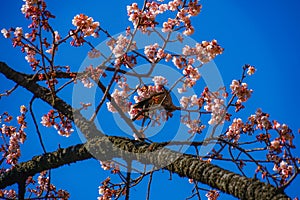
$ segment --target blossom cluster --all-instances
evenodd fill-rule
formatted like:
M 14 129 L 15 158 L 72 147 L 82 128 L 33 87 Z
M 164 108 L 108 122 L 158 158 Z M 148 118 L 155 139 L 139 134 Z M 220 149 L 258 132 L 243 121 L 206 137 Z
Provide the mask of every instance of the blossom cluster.
M 211 190 L 204 196 L 206 196 L 208 200 L 217 200 L 220 195 L 218 191 L 216 190 Z
M 201 123 L 200 119 L 190 119 L 192 118 L 188 115 L 185 115 L 181 117 L 181 123 L 186 125 L 189 128 L 188 133 L 193 134 L 198 133 L 202 133 L 202 132 L 206 127 L 205 125 L 201 124 Z
M 182 33 L 186 35 L 190 35 L 194 33 L 194 28 L 191 24 L 191 17 L 199 14 L 202 7 L 199 3 L 198 0 L 190 1 L 186 4 L 181 0 L 175 0 L 167 2 L 168 4 L 164 3 L 160 3 L 153 1 L 145 3 L 143 10 L 139 8 L 137 3 L 134 3 L 128 6 L 127 7 L 127 12 L 129 17 L 129 21 L 133 23 L 134 27 L 139 29 L 143 32 L 147 32 L 148 27 L 154 28 L 158 23 L 156 20 L 157 16 L 166 12 L 167 11 L 176 12 L 176 17 L 172 19 L 173 18 L 168 18 L 167 22 L 163 22 L 163 26 L 162 31 L 167 32 L 173 31 L 176 26 L 178 27 L 182 24 L 185 29 Z
M 118 107 L 119 108 L 124 112 L 130 112 L 131 106 L 132 103 L 129 100 L 129 94 L 130 90 L 129 86 L 127 82 L 127 78 L 125 76 L 116 77 L 116 79 L 118 84 L 118 88 L 120 89 L 115 89 L 111 96 Z M 114 106 L 112 102 L 106 102 L 108 111 L 115 113 L 118 112 L 116 108 Z
M 175 66 L 179 69 L 180 69 L 184 70 L 182 72 L 185 77 L 184 78 L 182 86 L 178 88 L 178 92 L 181 93 L 186 92 L 188 87 L 189 88 L 190 88 L 194 86 L 199 79 L 200 79 L 201 75 L 199 72 L 198 67 L 194 67 L 193 64 L 194 66 L 196 60 L 200 61 L 202 64 L 210 61 L 223 52 L 223 48 L 219 46 L 216 40 L 212 40 L 211 42 L 204 41 L 200 44 L 198 43 L 197 42 L 195 47 L 191 47 L 187 45 L 182 49 L 182 56 L 173 56 L 172 61 Z
M 213 40 L 209 42 L 207 41 L 202 41 L 202 43 L 196 43 L 195 47 L 191 47 L 187 45 L 182 49 L 182 54 L 187 57 L 188 56 L 195 56 L 197 60 L 202 62 L 203 63 L 207 63 L 215 58 L 217 55 L 222 54 L 222 53 L 224 49 L 218 44 L 216 40 Z
M 24 46 L 22 42 L 22 39 L 24 35 L 23 30 L 23 28 L 21 27 L 17 27 L 15 28 L 11 28 L 7 30 L 8 29 L 3 28 L 1 31 L 2 34 L 4 38 L 10 38 L 12 34 L 11 34 L 12 32 L 14 37 L 12 39 L 13 47 L 19 46 L 23 47 Z
M 117 58 L 115 62 L 116 62 L 115 65 L 122 63 L 121 58 L 123 55 L 127 53 L 127 51 L 132 50 L 133 50 L 137 49 L 135 41 L 129 41 L 131 40 L 121 34 L 116 38 L 118 39 L 111 38 L 107 43 L 107 45 L 110 49 L 116 58 Z
M 37 0 L 22 0 L 25 2 L 20 11 L 25 15 L 26 18 L 31 20 L 31 24 L 27 27 L 30 29 L 30 32 L 25 34 L 22 27 L 11 28 L 8 30 L 2 28 L 1 32 L 5 38 L 10 38 L 13 32 L 12 44 L 13 42 L 13 47 L 20 46 L 22 51 L 26 53 L 25 59 L 26 59 L 34 71 L 39 66 L 40 60 L 36 58 L 36 54 L 41 54 L 45 52 L 52 54 L 54 54 L 57 49 L 57 46 L 51 45 L 47 42 L 47 38 L 45 37 L 40 39 L 40 45 L 35 45 L 32 43 L 36 41 L 37 36 L 41 36 L 40 31 L 44 30 L 48 32 L 51 31 L 53 36 L 54 43 L 57 43 L 60 39 L 58 32 L 51 29 L 48 20 L 55 17 L 46 9 L 47 7 L 45 1 Z M 46 50 L 38 49 L 41 44 L 41 48 L 46 47 L 52 46 Z M 40 26 L 43 29 L 39 29 Z
M 56 188 L 56 186 L 50 183 L 50 179 L 47 171 L 43 171 L 39 174 L 38 178 L 38 182 L 37 180 L 38 185 L 36 185 L 34 189 L 30 188 L 28 188 L 28 191 L 32 194 L 36 195 L 38 197 L 43 195 L 43 193 L 46 193 L 47 197 L 47 199 L 56 199 L 67 200 L 70 198 L 70 194 L 65 190 L 59 189 Z M 35 185 L 36 183 L 33 179 L 32 177 L 29 177 L 26 182 L 28 184 L 26 185 L 31 184 Z
M 200 120 L 201 113 L 210 114 L 211 118 L 208 122 L 210 125 L 223 123 L 226 119 L 226 110 L 225 101 L 224 97 L 222 97 L 220 92 L 218 91 L 214 92 L 210 92 L 208 88 L 206 87 L 199 98 L 195 95 L 189 96 L 191 97 L 183 96 L 180 100 L 180 104 L 183 110 L 185 110 L 189 113 L 181 116 L 181 122 L 186 125 L 189 129 L 189 133 L 201 133 L 206 127 L 206 126 L 202 124 L 201 120 Z M 197 118 L 192 119 L 189 109 L 195 107 L 197 111 L 200 116 Z M 201 110 L 202 107 L 205 111 L 203 113 Z
M 238 102 L 245 102 L 250 98 L 253 91 L 252 89 L 248 89 L 248 87 L 247 83 L 241 83 L 237 80 L 233 80 L 230 86 L 231 91 L 232 89 L 232 94 L 236 95 L 238 98 Z
M 159 46 L 156 42 L 155 44 L 147 46 L 145 46 L 144 50 L 144 54 L 146 55 L 150 62 L 151 61 L 153 64 L 157 59 L 161 59 L 166 57 L 168 55 L 164 53 L 163 49 L 159 48 Z
M 198 0 L 190 1 L 187 6 L 182 4 L 184 3 L 180 0 L 169 1 L 168 6 L 169 10 L 174 11 L 178 11 L 176 15 L 176 18 L 174 19 L 169 18 L 168 21 L 163 23 L 163 27 L 162 31 L 164 32 L 168 32 L 172 30 L 175 26 L 180 26 L 181 22 L 185 28 L 183 32 L 184 35 L 192 35 L 194 32 L 194 28 L 191 24 L 191 16 L 197 16 L 200 12 L 202 7 L 199 3 Z M 178 7 L 182 6 L 182 8 Z
M 48 127 L 52 127 L 52 126 L 57 130 L 58 134 L 62 136 L 69 137 L 74 130 L 72 124 L 71 120 L 70 120 L 62 114 L 61 113 L 57 113 L 53 110 L 50 110 L 48 113 L 42 116 L 42 121 L 40 122 L 43 126 Z M 58 123 L 54 120 L 58 119 L 60 120 L 59 123 Z
M 241 131 L 245 132 L 252 133 L 256 130 L 265 130 L 265 133 L 261 133 L 256 136 L 257 142 L 265 144 L 267 151 L 266 157 L 268 161 L 274 163 L 273 171 L 275 171 L 275 175 L 271 175 L 274 177 L 279 177 L 280 185 L 284 185 L 288 179 L 294 172 L 294 162 L 292 161 L 297 161 L 297 158 L 293 157 L 290 150 L 295 148 L 293 142 L 294 136 L 290 128 L 285 124 L 280 124 L 277 120 L 270 121 L 268 113 L 264 113 L 261 109 L 258 109 L 255 114 L 250 116 L 247 123 L 240 125 Z M 268 173 L 259 165 L 255 172 L 262 171 L 262 178 L 266 177 Z M 277 133 L 277 136 L 271 133 L 271 131 Z
M 88 57 L 91 58 L 99 58 L 101 55 L 100 51 L 94 48 L 92 50 L 88 52 Z
M 110 182 L 112 178 L 108 177 L 103 181 L 101 186 L 99 186 L 99 194 L 100 196 L 96 199 L 99 200 L 111 200 L 112 198 L 117 196 L 119 192 L 120 195 L 120 191 L 113 189 L 113 185 L 112 187 Z
M 232 138 L 236 144 L 240 138 L 240 134 L 243 130 L 244 124 L 242 120 L 242 119 L 239 118 L 235 118 L 232 123 L 229 127 L 225 134 L 226 134 L 226 137 L 231 140 Z
M 196 107 L 195 112 L 196 110 L 198 114 L 203 113 L 201 110 L 202 106 L 207 112 L 207 113 L 211 113 L 211 118 L 209 122 L 207 123 L 212 124 L 219 122 L 217 120 L 223 120 L 224 109 L 220 107 L 224 106 L 222 105 L 214 103 L 216 102 L 214 94 L 215 95 L 220 95 L 216 92 L 217 93 L 210 93 L 208 89 L 209 88 L 205 88 L 203 92 L 199 98 L 195 95 L 189 96 L 183 96 L 180 100 L 180 104 L 183 110 L 187 110 L 188 114 L 184 115 L 181 116 L 181 123 L 185 124 L 189 129 L 189 131 L 188 132 L 193 134 L 196 133 L 202 133 L 202 131 L 207 127 L 201 123 L 200 117 L 196 118 L 191 116 L 190 110 L 194 107 Z
M 157 85 L 145 85 L 141 87 L 137 88 L 137 92 L 138 96 L 134 96 L 134 99 L 136 103 L 137 103 L 143 100 L 150 98 L 152 95 L 163 92 L 164 88 L 163 89 L 163 85 L 159 85 L 159 83 L 166 83 L 166 79 L 164 77 L 160 76 L 158 77 L 156 77 L 153 79 L 156 84 Z
M 196 81 L 191 79 L 187 77 L 183 80 L 183 82 L 182 86 L 177 88 L 179 94 L 180 92 L 180 94 L 186 92 L 187 90 L 187 88 L 192 88 L 196 83 Z
M 81 33 L 82 31 L 83 37 L 91 36 L 96 37 L 98 37 L 97 29 L 99 28 L 100 24 L 99 22 L 95 22 L 93 18 L 83 14 L 75 15 L 72 21 L 72 23 L 76 28 L 76 30 L 80 30 Z
M 197 95 L 193 95 L 189 97 L 185 96 L 181 97 L 180 102 L 181 107 L 185 109 L 187 109 L 189 107 L 199 106 L 201 108 L 203 104 L 203 100 L 204 102 L 203 98 L 197 98 Z
M 282 160 L 279 164 L 274 163 L 273 171 L 277 172 L 280 175 L 281 179 L 281 184 L 284 184 L 287 178 L 293 174 L 294 168 L 292 165 L 290 165 L 286 162 Z
M 21 41 L 23 34 L 23 28 L 21 27 L 16 27 L 15 29 L 11 28 L 12 29 L 6 30 L 4 27 L 1 31 L 1 32 L 5 38 L 9 38 L 11 35 L 10 31 L 11 33 L 12 31 L 16 41 Z M 16 42 L 15 44 L 17 44 Z
M 118 107 L 124 112 L 128 112 L 130 109 L 131 104 L 128 100 L 128 95 L 126 91 L 122 90 L 115 89 L 113 93 L 111 95 Z M 111 102 L 107 102 L 107 107 L 110 112 L 116 113 L 117 111 L 117 110 L 113 105 Z
M 155 20 L 157 15 L 163 13 L 167 10 L 167 5 L 165 4 L 160 4 L 156 2 L 152 1 L 153 2 L 147 2 L 145 5 L 145 9 L 143 10 L 139 9 L 137 3 L 134 3 L 128 6 L 127 7 L 127 11 L 129 18 L 129 22 L 130 20 L 133 24 L 135 28 L 138 28 L 144 32 L 145 32 L 148 27 L 154 27 L 158 24 Z
M 99 36 L 99 30 L 100 24 L 99 22 L 95 22 L 93 18 L 83 14 L 80 14 L 73 17 L 72 24 L 77 28 L 74 30 L 70 30 L 69 35 L 70 36 L 71 36 L 73 40 L 70 43 L 71 45 L 76 47 L 79 46 L 83 45 L 85 41 L 85 37 L 91 36 L 95 37 L 95 38 Z
M 75 77 L 80 80 L 84 86 L 84 87 L 89 88 L 93 87 L 94 84 L 89 80 L 91 79 L 96 82 L 98 81 L 101 76 L 106 77 L 106 74 L 102 68 L 98 66 L 94 68 L 92 65 L 89 65 L 84 71 L 82 74 L 82 75 Z
M 9 190 L 0 190 L 0 198 L 11 199 L 17 199 L 17 194 L 15 190 L 11 189 Z
M 209 88 L 205 88 L 202 94 L 203 97 L 206 104 L 204 107 L 204 108 L 206 111 L 211 113 L 211 118 L 208 122 L 208 124 L 212 125 L 215 124 L 220 124 L 224 123 L 225 119 L 226 113 L 225 99 L 221 96 L 219 91 L 213 92 L 211 92 L 207 89 Z
M 194 67 L 193 64 L 195 63 L 195 59 L 191 58 L 189 58 L 187 59 L 182 56 L 173 56 L 172 61 L 175 66 L 179 69 L 183 69 L 182 74 L 183 72 L 184 77 L 182 86 L 180 88 L 178 87 L 177 89 L 179 93 L 183 93 L 187 91 L 187 88 L 192 88 L 200 78 L 201 77 L 201 73 L 200 75 L 198 68 Z
M 45 30 L 49 30 L 49 26 L 48 21 L 50 18 L 54 18 L 50 11 L 46 10 L 47 6 L 45 1 L 37 0 L 22 0 L 26 3 L 22 5 L 21 11 L 25 16 L 27 18 L 32 20 L 32 23 L 27 27 L 32 28 L 36 28 L 39 26 L 39 22 L 41 22 L 42 26 Z
M 159 87 L 167 85 L 168 81 L 165 77 L 161 76 L 153 76 L 155 77 L 151 80 L 153 81 L 155 86 L 160 90 L 161 88 Z
M 258 109 L 255 114 L 256 115 L 251 115 L 248 119 L 248 120 L 251 125 L 251 126 L 255 126 L 255 129 L 263 130 L 274 130 L 277 132 L 278 136 L 269 143 L 269 150 L 273 153 L 281 153 L 283 147 L 289 147 L 294 148 L 293 139 L 294 141 L 294 136 L 290 128 L 285 124 L 281 124 L 277 121 L 275 120 L 271 121 L 269 118 L 269 114 L 268 113 L 264 113 L 261 109 Z M 260 135 L 256 138 L 260 141 L 268 141 L 270 138 L 270 136 L 265 137 L 261 135 Z
M 118 164 L 114 164 L 116 163 L 112 161 L 100 161 L 101 167 L 103 170 L 111 170 L 112 173 L 115 174 L 120 172 L 120 169 Z
M 34 70 L 36 70 L 36 66 L 38 66 L 40 62 L 40 61 L 36 59 L 36 51 L 33 49 L 27 46 L 28 47 L 24 47 L 25 52 L 27 55 L 26 54 L 25 59 L 30 65 L 33 69 Z
M 188 65 L 185 69 L 184 67 L 183 74 L 188 78 L 185 80 L 191 80 L 189 81 L 195 82 L 200 79 L 201 76 L 197 68 L 195 68 L 191 65 Z M 192 83 L 191 85 L 193 85 Z
M 27 111 L 27 109 L 23 104 L 20 108 L 20 113 L 22 114 L 17 117 L 17 120 L 19 127 L 9 126 L 5 125 L 7 124 L 2 124 L 0 131 L 3 137 L 2 139 L 5 140 L 4 136 L 9 137 L 9 143 L 5 146 L 1 146 L 1 150 L 3 153 L 2 157 L 3 156 L 6 160 L 7 163 L 13 166 L 17 164 L 19 159 L 21 155 L 20 144 L 23 144 L 25 141 L 27 136 L 24 130 L 27 128 L 27 124 L 25 120 L 25 115 Z M 6 113 L 4 114 L 8 117 L 3 121 L 8 122 L 12 120 L 12 119 L 13 118 Z M 6 144 L 6 142 L 3 143 Z

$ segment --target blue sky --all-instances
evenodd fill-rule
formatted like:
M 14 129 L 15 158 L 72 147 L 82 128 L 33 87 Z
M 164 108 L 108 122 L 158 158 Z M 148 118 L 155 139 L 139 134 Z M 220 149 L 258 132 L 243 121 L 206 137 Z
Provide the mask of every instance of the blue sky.
M 223 78 L 225 85 L 229 85 L 232 79 L 236 79 L 240 77 L 242 65 L 248 63 L 257 67 L 257 72 L 254 76 L 247 79 L 248 84 L 254 91 L 253 96 L 246 105 L 247 109 L 242 112 L 243 117 L 255 112 L 257 108 L 261 108 L 266 112 L 270 113 L 272 119 L 276 119 L 282 123 L 287 123 L 294 131 L 297 136 L 300 121 L 298 100 L 300 96 L 299 83 L 298 79 L 300 71 L 299 66 L 300 22 L 299 1 L 293 0 L 286 2 L 278 0 L 267 0 L 263 1 L 255 0 L 249 1 L 225 0 L 204 0 L 201 14 L 193 21 L 196 31 L 192 37 L 198 41 L 216 39 L 225 49 L 224 53 L 216 58 L 215 62 Z M 75 0 L 66 0 L 62 2 L 58 0 L 51 0 L 48 4 L 49 10 L 57 17 L 54 21 L 54 28 L 66 34 L 72 25 L 71 20 L 76 14 L 81 13 L 91 16 L 113 35 L 123 31 L 129 24 L 126 14 L 126 5 L 132 1 L 117 1 L 103 2 L 90 0 L 85 1 Z M 101 170 L 97 170 L 98 162 L 90 160 L 53 171 L 53 178 L 58 187 L 64 187 L 70 191 L 73 199 L 95 199 L 97 195 L 97 185 L 109 174 L 103 174 Z M 173 181 L 168 180 L 169 176 L 167 172 L 154 174 L 154 181 L 158 181 L 152 188 L 152 199 L 161 199 L 166 198 L 183 199 L 189 195 L 192 187 L 186 181 L 175 176 Z M 14 26 L 26 26 L 27 22 L 23 17 L 20 11 L 22 0 L 6 1 L 1 8 L 1 14 L 0 28 Z M 23 55 L 19 54 L 19 49 L 11 47 L 10 41 L 0 37 L 0 60 L 20 71 L 31 72 Z M 77 69 L 86 56 L 87 47 L 79 48 L 71 48 L 67 46 L 59 50 L 64 53 L 59 57 L 58 61 Z M 44 137 L 49 151 L 56 149 L 58 143 L 65 147 L 72 143 L 80 143 L 80 138 L 76 134 L 67 139 L 57 136 L 51 129 L 42 129 L 45 133 Z M 0 101 L 0 113 L 9 109 L 13 113 L 18 113 L 20 96 L 26 102 L 30 98 L 30 94 L 19 88 L 13 95 Z M 24 160 L 29 159 L 42 149 L 33 145 L 37 140 L 35 133 L 28 131 L 28 137 L 31 141 L 24 145 Z M 135 199 L 144 199 L 146 182 L 132 191 Z M 295 188 L 300 182 L 298 177 L 297 183 L 286 191 L 293 197 L 300 194 Z M 4 77 L 0 75 L 0 90 L 8 89 L 12 85 L 6 82 Z M 46 112 L 50 108 L 38 102 L 35 106 L 42 112 Z M 68 98 L 69 92 L 60 95 Z M 300 145 L 299 136 L 295 145 Z M 105 40 L 103 36 L 100 40 Z

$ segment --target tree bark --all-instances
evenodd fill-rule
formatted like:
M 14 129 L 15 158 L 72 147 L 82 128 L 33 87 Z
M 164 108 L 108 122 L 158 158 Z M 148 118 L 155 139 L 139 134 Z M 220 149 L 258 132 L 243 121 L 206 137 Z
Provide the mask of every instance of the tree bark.
M 149 157 L 142 156 L 147 152 L 152 152 L 160 149 L 159 145 L 150 148 L 150 144 L 145 143 L 139 144 L 135 141 L 124 138 L 110 136 L 112 137 L 105 137 L 95 138 L 85 144 L 80 144 L 63 149 L 58 149 L 57 151 L 34 157 L 29 161 L 21 163 L 11 170 L 1 175 L 0 180 L 0 188 L 2 189 L 17 182 L 22 177 L 32 176 L 45 170 L 58 168 L 64 165 L 74 163 L 78 161 L 94 158 L 87 149 L 97 149 L 98 153 L 102 155 L 103 160 L 110 160 L 113 158 L 123 158 L 125 152 L 133 152 L 135 156 L 131 158 L 145 164 L 151 163 L 155 166 L 159 166 L 176 153 L 166 149 L 162 150 L 159 156 L 153 156 L 153 154 L 147 154 Z M 240 199 L 253 199 L 264 200 L 271 199 L 275 200 L 284 199 L 290 199 L 284 192 L 271 185 L 263 183 L 258 180 L 248 178 L 221 168 L 217 166 L 200 160 L 191 155 L 183 154 L 183 155 L 164 168 L 182 177 L 186 177 L 201 182 L 228 194 L 230 194 Z

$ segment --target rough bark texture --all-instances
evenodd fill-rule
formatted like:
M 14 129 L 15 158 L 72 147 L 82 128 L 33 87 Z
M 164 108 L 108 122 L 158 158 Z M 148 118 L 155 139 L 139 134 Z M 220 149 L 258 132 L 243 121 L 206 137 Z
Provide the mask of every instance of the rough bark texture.
M 190 178 L 232 195 L 240 199 L 290 199 L 285 195 L 283 191 L 277 189 L 271 185 L 260 182 L 259 180 L 251 179 L 223 169 L 217 166 L 201 161 L 193 156 L 186 154 L 180 154 L 165 148 L 161 145 L 155 143 L 151 144 L 120 137 L 106 136 L 97 129 L 94 123 L 89 122 L 78 112 L 74 112 L 75 116 L 73 119 L 72 107 L 57 97 L 54 103 L 51 95 L 48 89 L 40 86 L 28 78 L 29 76 L 17 72 L 8 67 L 5 63 L 0 62 L 0 72 L 4 74 L 7 78 L 17 83 L 33 93 L 36 97 L 40 98 L 61 112 L 69 118 L 74 121 L 77 126 L 85 135 L 88 140 L 87 144 L 82 144 L 69 147 L 65 149 L 58 149 L 57 151 L 34 157 L 30 161 L 19 164 L 13 169 L 5 173 L 0 176 L 0 188 L 4 188 L 17 182 L 22 177 L 27 177 L 48 169 L 53 169 L 68 164 L 94 157 L 103 160 L 108 160 L 114 158 L 122 158 L 126 160 L 136 160 L 142 163 L 147 164 L 151 163 L 158 168 L 162 167 L 182 177 Z
M 100 154 L 103 160 L 108 160 L 114 158 L 123 158 L 127 156 L 126 153 L 131 152 L 135 154 L 130 154 L 132 159 L 140 161 L 142 163 L 148 164 L 150 163 L 158 167 L 167 160 L 177 156 L 178 154 L 167 149 L 162 149 L 157 145 L 152 146 L 146 143 L 140 143 L 125 138 L 117 137 L 101 137 L 99 138 L 95 138 L 86 144 L 82 144 L 63 149 L 58 149 L 57 151 L 34 157 L 30 161 L 22 163 L 9 172 L 3 174 L 0 178 L 0 188 L 4 188 L 15 183 L 17 183 L 20 177 L 27 177 L 48 169 L 52 169 L 78 161 L 92 158 L 92 156 L 87 149 L 87 148 L 95 150 Z M 259 199 L 264 200 L 271 199 L 275 200 L 280 199 L 290 199 L 283 192 L 270 185 L 266 184 L 254 179 L 250 179 L 221 168 L 212 164 L 201 161 L 191 155 L 185 154 L 164 168 L 183 177 L 191 178 L 195 180 L 232 195 L 240 199 Z M 159 156 L 151 154 L 144 154 L 148 152 L 158 151 L 161 150 Z
M 6 187 L 19 182 L 19 180 L 32 176 L 45 170 L 57 168 L 66 164 L 76 163 L 75 162 L 92 158 L 91 154 L 86 149 L 82 143 L 77 145 L 73 146 L 63 149 L 58 149 L 57 151 L 33 157 L 30 161 L 24 162 L 16 166 L 11 170 L 5 173 L 0 176 L 0 188 L 2 189 Z

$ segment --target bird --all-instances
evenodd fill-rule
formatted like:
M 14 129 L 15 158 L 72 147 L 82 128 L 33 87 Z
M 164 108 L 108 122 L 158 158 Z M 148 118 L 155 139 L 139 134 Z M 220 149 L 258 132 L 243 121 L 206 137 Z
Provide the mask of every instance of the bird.
M 162 90 L 163 91 L 154 93 L 149 97 L 145 99 L 144 99 L 137 103 L 133 105 L 133 108 L 138 108 L 142 109 L 132 120 L 134 121 L 139 117 L 142 115 L 145 117 L 148 117 L 148 111 L 162 108 L 166 110 L 168 114 L 176 110 L 180 110 L 180 107 L 175 106 L 173 103 L 172 98 L 169 91 L 163 86 L 161 86 Z

